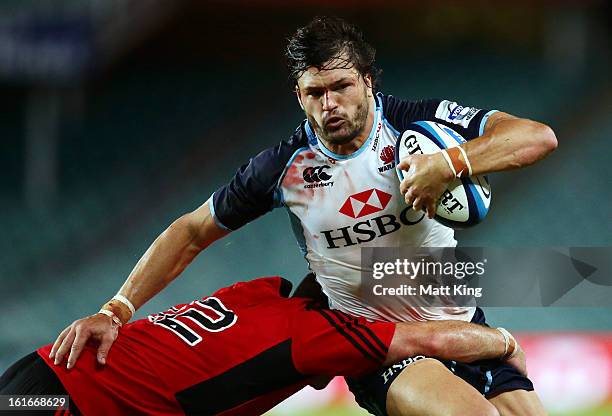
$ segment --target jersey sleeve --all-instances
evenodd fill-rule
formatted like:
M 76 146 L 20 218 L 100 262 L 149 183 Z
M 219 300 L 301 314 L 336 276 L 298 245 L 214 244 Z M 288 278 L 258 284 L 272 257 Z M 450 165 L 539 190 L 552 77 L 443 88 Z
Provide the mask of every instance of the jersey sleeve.
M 484 127 L 489 116 L 498 110 L 479 109 L 474 107 L 462 105 L 450 100 L 431 99 L 416 101 L 407 101 L 388 95 L 379 94 L 383 107 L 385 119 L 399 132 L 406 130 L 408 124 L 417 121 L 434 121 L 448 126 L 463 136 L 467 141 L 480 136 L 484 133 Z
M 356 318 L 335 310 L 318 309 L 303 311 L 297 314 L 292 323 L 292 356 L 295 367 L 299 372 L 305 375 L 346 376 L 356 377 L 375 370 L 384 363 L 395 329 L 395 323 L 385 322 L 369 322 L 363 318 Z
M 301 124 L 288 141 L 282 142 L 278 145 L 261 152 L 247 163 L 240 167 L 230 182 L 215 191 L 209 202 L 210 210 L 216 222 L 220 227 L 230 231 L 235 230 L 264 214 L 281 205 L 281 199 L 278 193 L 279 181 L 284 174 L 287 165 L 297 150 L 306 145 L 307 140 Z

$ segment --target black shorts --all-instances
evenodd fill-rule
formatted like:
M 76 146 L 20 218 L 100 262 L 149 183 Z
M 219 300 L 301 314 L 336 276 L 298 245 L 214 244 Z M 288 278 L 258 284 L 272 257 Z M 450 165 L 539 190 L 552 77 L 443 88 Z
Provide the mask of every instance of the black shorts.
M 6 370 L 6 371 L 0 378 L 0 395 L 69 395 L 54 372 L 38 354 L 36 351 L 19 360 Z M 41 416 L 58 414 L 80 416 L 80 412 L 72 400 L 69 400 L 69 413 L 64 412 L 44 411 L 39 410 L 35 411 L 17 410 L 9 413 L 21 416 L 25 416 L 29 414 Z
M 496 359 L 492 360 L 482 360 L 467 364 L 448 360 L 439 360 L 456 375 L 470 384 L 486 397 L 492 397 L 503 392 L 515 390 L 525 390 L 530 391 L 534 389 L 531 381 L 512 366 Z M 380 416 L 387 416 L 386 405 L 387 391 L 392 383 L 405 367 L 414 362 L 428 357 L 422 356 L 415 356 L 357 379 L 346 378 L 349 388 L 353 393 L 358 404 L 372 414 Z M 471 322 L 487 326 L 483 310 L 477 307 Z

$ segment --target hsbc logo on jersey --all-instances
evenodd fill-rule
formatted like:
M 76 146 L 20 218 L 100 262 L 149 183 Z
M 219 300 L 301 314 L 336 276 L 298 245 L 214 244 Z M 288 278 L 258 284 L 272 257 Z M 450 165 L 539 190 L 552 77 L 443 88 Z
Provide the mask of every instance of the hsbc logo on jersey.
M 321 165 L 323 166 L 310 167 L 303 169 L 303 177 L 304 181 L 310 183 L 304 186 L 306 189 L 323 187 L 332 186 L 334 182 L 327 182 L 333 177 L 324 170 L 330 169 L 330 166 L 326 165 Z
M 386 214 L 377 216 L 349 225 L 330 230 L 322 230 L 321 234 L 325 236 L 328 249 L 335 249 L 368 242 L 380 237 L 396 232 L 403 226 L 416 225 L 426 216 L 423 212 L 416 212 L 408 205 L 397 216 L 393 214 Z M 343 204 L 339 212 L 353 219 L 362 218 L 382 211 L 389 205 L 392 195 L 374 188 L 350 196 Z
M 393 196 L 377 189 L 371 189 L 349 196 L 340 209 L 339 212 L 352 218 L 358 218 L 384 210 Z

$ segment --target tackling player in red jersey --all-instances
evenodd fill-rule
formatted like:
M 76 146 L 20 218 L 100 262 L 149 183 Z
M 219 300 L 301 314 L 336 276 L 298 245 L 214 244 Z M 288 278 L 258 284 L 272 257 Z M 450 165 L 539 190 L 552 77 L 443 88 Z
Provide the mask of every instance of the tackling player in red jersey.
M 219 290 L 211 296 L 179 305 L 124 326 L 113 344 L 110 360 L 103 366 L 96 361 L 97 349 L 94 345 L 82 346 L 78 341 L 76 354 L 84 356 L 70 369 L 54 364 L 49 344 L 14 364 L 0 379 L 0 394 L 69 394 L 72 414 L 97 415 L 178 415 L 187 414 L 210 415 L 256 415 L 264 412 L 320 376 L 359 376 L 388 364 L 421 354 L 469 362 L 479 359 L 503 358 L 525 373 L 524 357 L 514 339 L 501 331 L 473 324 L 454 321 L 415 323 L 368 322 L 337 311 L 319 308 L 315 299 L 303 296 L 309 283 L 302 284 L 293 298 L 287 298 L 292 284 L 279 277 L 269 277 L 241 283 Z M 68 349 L 52 347 L 60 362 Z

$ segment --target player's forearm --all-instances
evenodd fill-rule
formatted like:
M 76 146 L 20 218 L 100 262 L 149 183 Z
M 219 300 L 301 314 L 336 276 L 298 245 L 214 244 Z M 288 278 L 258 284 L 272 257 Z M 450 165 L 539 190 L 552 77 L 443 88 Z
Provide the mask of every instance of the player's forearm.
M 465 362 L 470 362 L 482 359 L 502 358 L 505 351 L 505 341 L 503 336 L 498 330 L 470 323 L 458 321 L 431 321 L 420 323 L 398 323 L 393 339 L 388 352 L 386 363 L 390 364 L 412 356 L 421 355 Z
M 516 169 L 530 165 L 544 158 L 557 147 L 557 139 L 552 129 L 545 124 L 525 119 L 516 118 L 505 114 L 490 122 L 483 135 L 462 145 L 468 156 L 472 169 L 472 174 L 477 175 Z
M 138 262 L 117 294 L 126 298 L 137 309 L 158 293 L 173 280 L 189 265 L 196 255 L 217 239 L 228 233 L 217 226 L 206 202 L 196 210 L 181 217 L 172 223 L 151 245 Z M 130 320 L 131 314 L 123 304 L 114 302 L 117 304 L 105 305 L 106 308 L 118 313 L 122 321 Z
M 153 242 L 140 259 L 119 291 L 119 293 L 129 299 L 137 309 L 158 293 L 181 273 L 193 259 L 203 248 L 196 243 L 195 236 L 191 231 L 185 218 L 181 217 L 175 221 Z

